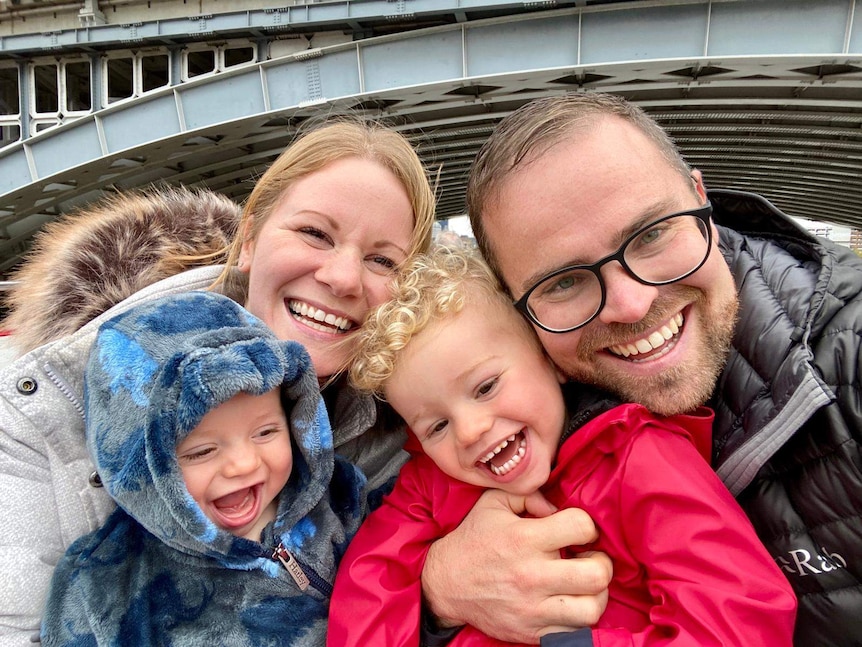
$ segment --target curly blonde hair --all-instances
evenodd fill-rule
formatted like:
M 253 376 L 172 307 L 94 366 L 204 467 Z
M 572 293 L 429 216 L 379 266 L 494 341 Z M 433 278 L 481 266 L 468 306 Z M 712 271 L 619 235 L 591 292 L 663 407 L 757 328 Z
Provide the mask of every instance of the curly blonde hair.
M 528 335 L 535 336 L 529 325 L 515 310 L 496 277 L 475 249 L 436 245 L 427 253 L 416 256 L 401 267 L 390 287 L 392 299 L 371 312 L 360 330 L 353 339 L 354 351 L 349 371 L 350 380 L 357 389 L 373 393 L 383 399 L 383 389 L 397 368 L 399 358 L 413 338 L 433 323 L 459 313 L 467 303 L 496 304 L 510 310 L 513 318 L 522 324 Z

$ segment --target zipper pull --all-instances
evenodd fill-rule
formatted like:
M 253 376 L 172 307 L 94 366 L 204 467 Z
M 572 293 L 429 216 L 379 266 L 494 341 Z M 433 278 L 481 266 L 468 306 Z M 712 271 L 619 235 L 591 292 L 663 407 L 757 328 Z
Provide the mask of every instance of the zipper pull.
M 308 588 L 310 583 L 308 578 L 296 560 L 291 554 L 283 545 L 283 542 L 273 549 L 272 559 L 280 562 L 284 567 L 301 590 L 304 591 Z

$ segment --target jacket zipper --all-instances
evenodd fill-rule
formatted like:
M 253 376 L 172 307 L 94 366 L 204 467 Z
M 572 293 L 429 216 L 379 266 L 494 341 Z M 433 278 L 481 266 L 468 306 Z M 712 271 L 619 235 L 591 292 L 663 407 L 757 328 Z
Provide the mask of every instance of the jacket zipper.
M 274 561 L 279 561 L 301 590 L 305 592 L 309 585 L 328 598 L 331 597 L 333 588 L 330 584 L 321 577 L 312 569 L 302 564 L 284 547 L 283 543 L 279 543 L 273 550 L 271 557 Z
M 69 385 L 56 373 L 51 365 L 47 363 L 42 367 L 49 379 L 55 386 L 71 403 L 83 420 L 84 418 L 84 410 L 81 403 Z

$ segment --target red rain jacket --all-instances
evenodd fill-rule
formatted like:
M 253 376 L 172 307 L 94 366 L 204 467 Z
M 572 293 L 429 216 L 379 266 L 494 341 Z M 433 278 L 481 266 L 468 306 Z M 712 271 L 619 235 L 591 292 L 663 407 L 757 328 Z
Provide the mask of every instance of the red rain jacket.
M 703 408 L 693 415 L 658 418 L 639 405 L 626 403 L 598 416 L 573 433 L 561 446 L 556 466 L 542 492 L 557 508 L 578 507 L 589 513 L 599 529 L 600 539 L 588 548 L 607 552 L 615 566 L 607 609 L 592 631 L 592 643 L 601 646 L 660 646 L 754 645 L 774 647 L 791 645 L 796 606 L 791 587 L 756 536 L 748 518 L 709 466 L 712 412 Z M 419 646 L 421 602 L 420 576 L 430 543 L 456 528 L 484 490 L 446 477 L 421 450 L 412 436 L 408 447 L 415 455 L 401 470 L 395 489 L 362 525 L 340 565 L 330 609 L 328 644 L 333 647 Z M 449 644 L 453 647 L 507 645 L 466 626 Z M 568 558 L 585 547 L 574 547 L 562 552 Z

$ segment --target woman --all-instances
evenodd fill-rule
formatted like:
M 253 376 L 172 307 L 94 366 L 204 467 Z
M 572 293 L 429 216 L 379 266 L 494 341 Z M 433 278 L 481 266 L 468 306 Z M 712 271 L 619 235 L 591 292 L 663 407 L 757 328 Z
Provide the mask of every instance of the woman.
M 178 190 L 121 196 L 77 219 L 68 220 L 46 233 L 28 263 L 15 277 L 22 285 L 11 298 L 11 313 L 5 324 L 29 351 L 4 372 L 0 380 L 0 491 L 5 495 L 0 514 L 0 643 L 25 646 L 38 631 L 41 611 L 53 567 L 71 541 L 102 524 L 113 504 L 100 488 L 84 445 L 82 397 L 83 367 L 99 323 L 136 303 L 159 296 L 210 287 L 234 298 L 263 320 L 280 338 L 298 341 L 307 348 L 320 380 L 326 382 L 344 363 L 349 349 L 340 341 L 360 324 L 368 310 L 388 298 L 387 287 L 394 267 L 429 245 L 435 200 L 421 163 L 406 139 L 389 129 L 358 122 L 341 122 L 315 129 L 288 148 L 257 182 L 237 224 L 233 205 L 209 193 Z M 375 402 L 358 396 L 337 379 L 324 390 L 334 431 L 336 451 L 363 468 L 373 489 L 389 480 L 402 463 L 393 459 L 405 439 L 378 422 Z M 190 263 L 209 257 L 224 237 L 233 237 L 224 267 L 211 265 L 176 273 Z M 187 215 L 198 213 L 197 224 L 189 224 Z

